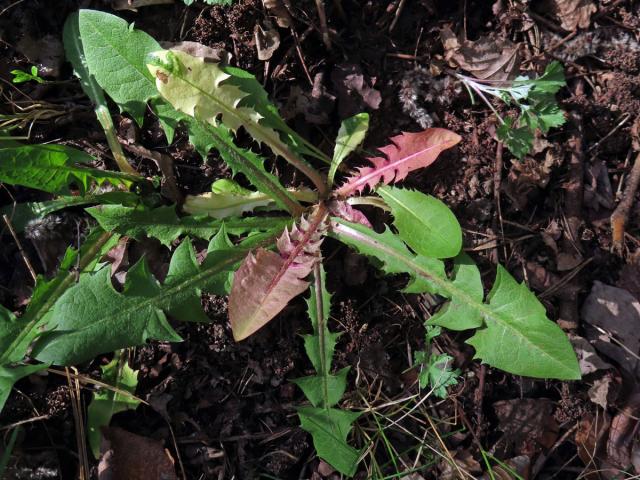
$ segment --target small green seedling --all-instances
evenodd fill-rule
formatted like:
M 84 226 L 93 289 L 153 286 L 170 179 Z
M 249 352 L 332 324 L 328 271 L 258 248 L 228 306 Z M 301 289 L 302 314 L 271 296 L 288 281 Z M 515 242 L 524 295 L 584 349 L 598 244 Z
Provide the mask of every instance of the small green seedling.
M 14 77 L 12 79 L 12 83 L 16 84 L 23 83 L 30 81 L 35 81 L 40 84 L 47 83 L 44 79 L 40 77 L 38 73 L 38 68 L 35 66 L 31 66 L 30 73 L 17 69 L 15 69 L 10 72 Z
M 531 151 L 537 130 L 545 134 L 552 128 L 564 124 L 566 120 L 563 112 L 558 105 L 555 96 L 559 89 L 566 85 L 563 67 L 559 62 L 554 61 L 547 66 L 543 75 L 535 79 L 531 79 L 521 76 L 512 81 L 499 82 L 478 80 L 461 74 L 456 75 L 467 88 L 473 100 L 473 91 L 489 106 L 496 116 L 500 123 L 497 132 L 497 136 L 507 147 L 516 158 L 521 159 Z M 503 118 L 492 105 L 487 95 L 493 96 L 508 104 L 513 104 L 520 108 L 520 116 L 515 120 L 509 117 Z
M 456 385 L 461 372 L 459 369 L 452 369 L 454 359 L 449 355 L 443 353 L 439 354 L 432 354 L 431 349 L 433 339 L 441 334 L 441 327 L 436 326 L 426 325 L 426 331 L 425 346 L 424 350 L 415 352 L 414 357 L 415 363 L 419 368 L 418 381 L 421 389 L 429 389 L 438 397 L 443 399 L 447 397 L 447 388 Z

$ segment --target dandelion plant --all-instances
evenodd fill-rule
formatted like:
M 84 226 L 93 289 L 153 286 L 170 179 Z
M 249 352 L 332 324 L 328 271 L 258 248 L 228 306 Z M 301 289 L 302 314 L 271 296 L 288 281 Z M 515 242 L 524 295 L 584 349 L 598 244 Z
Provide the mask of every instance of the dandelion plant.
M 354 475 L 361 452 L 349 443 L 349 431 L 361 413 L 339 408 L 348 380 L 348 369 L 333 371 L 332 361 L 339 334 L 329 329 L 331 298 L 326 286 L 322 250 L 323 241 L 328 235 L 370 258 L 386 275 L 408 274 L 404 292 L 436 294 L 446 303 L 425 323 L 454 330 L 473 330 L 468 341 L 481 361 L 511 373 L 540 378 L 576 379 L 581 376 L 573 349 L 561 328 L 547 318 L 544 308 L 532 292 L 499 265 L 493 286 L 487 296 L 477 265 L 462 250 L 462 232 L 456 217 L 444 203 L 428 194 L 398 186 L 411 172 L 432 165 L 440 155 L 463 140 L 458 134 L 441 128 L 399 133 L 347 175 L 342 175 L 348 155 L 356 151 L 366 135 L 368 116 L 360 114 L 342 123 L 332 159 L 288 127 L 258 81 L 246 72 L 176 50 L 163 50 L 152 37 L 107 13 L 82 10 L 77 15 L 80 42 L 89 74 L 122 110 L 140 122 L 148 105 L 161 121 L 170 140 L 177 125 L 183 124 L 193 145 L 203 156 L 214 148 L 235 174 L 242 173 L 254 191 L 228 180 L 214 183 L 210 194 L 186 197 L 184 207 L 146 202 L 96 205 L 87 209 L 102 236 L 156 237 L 168 248 L 174 247 L 167 276 L 162 282 L 155 278 L 143 259 L 130 268 L 121 291 L 112 287 L 110 266 L 99 263 L 100 254 L 110 244 L 100 236 L 87 245 L 92 254 L 83 256 L 78 282 L 69 282 L 68 261 L 54 284 L 38 285 L 30 306 L 20 319 L 1 309 L 0 369 L 13 369 L 0 385 L 3 401 L 16 380 L 47 364 L 71 365 L 89 361 L 97 355 L 143 344 L 148 340 L 181 341 L 169 320 L 207 322 L 199 301 L 202 293 L 229 294 L 229 325 L 237 342 L 258 334 L 297 296 L 306 294 L 312 333 L 302 337 L 315 374 L 294 380 L 310 403 L 297 409 L 302 428 L 311 434 L 318 455 L 344 475 Z M 12 154 L 14 169 L 0 169 L 0 181 L 39 188 L 26 172 L 16 176 L 16 155 L 37 152 L 23 161 L 37 176 L 44 167 L 51 171 L 52 191 L 60 195 L 72 178 L 87 192 L 93 184 L 107 181 L 126 189 L 138 180 L 123 173 L 98 172 L 82 167 L 82 158 L 69 158 L 68 150 L 57 148 L 46 159 L 36 146 L 27 146 Z M 305 175 L 314 190 L 285 188 L 279 178 L 266 170 L 263 156 L 234 142 L 240 129 Z M 392 225 L 375 225 L 357 206 L 360 202 L 381 207 L 391 213 Z M 205 260 L 198 262 L 190 237 L 210 239 Z M 456 380 L 450 376 L 440 384 L 430 371 L 439 395 Z M 328 178 L 314 164 L 320 160 L 330 165 Z M 441 360 L 423 362 L 441 370 Z

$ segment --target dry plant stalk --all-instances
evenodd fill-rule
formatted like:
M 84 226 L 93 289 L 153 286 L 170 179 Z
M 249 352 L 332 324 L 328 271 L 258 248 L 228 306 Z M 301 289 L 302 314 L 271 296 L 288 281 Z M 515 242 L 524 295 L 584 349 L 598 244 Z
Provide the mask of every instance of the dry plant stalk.
M 621 255 L 623 252 L 625 228 L 629 218 L 630 211 L 640 184 L 640 152 L 636 157 L 621 201 L 611 216 L 612 238 L 613 243 L 612 247 L 614 251 Z

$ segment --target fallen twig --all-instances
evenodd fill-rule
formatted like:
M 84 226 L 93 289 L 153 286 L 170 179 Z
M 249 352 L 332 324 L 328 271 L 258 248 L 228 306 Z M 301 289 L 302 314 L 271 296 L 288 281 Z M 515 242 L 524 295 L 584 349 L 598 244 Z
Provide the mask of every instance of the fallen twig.
M 622 199 L 611 216 L 612 238 L 612 247 L 615 252 L 622 256 L 624 249 L 624 240 L 625 228 L 628 221 L 631 208 L 633 205 L 640 181 L 640 152 L 636 157 L 626 185 Z
M 125 149 L 135 154 L 153 161 L 161 171 L 163 178 L 162 187 L 162 193 L 168 198 L 174 202 L 180 204 L 184 201 L 182 194 L 177 186 L 176 179 L 173 167 L 173 158 L 166 154 L 150 150 L 138 144 L 128 142 L 127 140 L 120 138 L 120 142 Z
M 321 31 L 323 42 L 328 50 L 331 50 L 332 47 L 328 28 L 326 15 L 324 3 L 324 0 L 315 0 L 319 18 Z

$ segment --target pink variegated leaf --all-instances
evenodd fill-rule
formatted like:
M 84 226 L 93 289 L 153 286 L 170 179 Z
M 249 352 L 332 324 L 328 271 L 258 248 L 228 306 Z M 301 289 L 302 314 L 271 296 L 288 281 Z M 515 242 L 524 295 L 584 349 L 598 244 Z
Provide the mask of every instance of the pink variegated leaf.
M 310 273 L 313 264 L 300 264 L 294 267 L 285 267 L 286 260 L 277 253 L 261 248 L 255 254 L 249 253 L 240 268 L 235 274 L 229 304 L 229 314 L 234 340 L 239 341 L 249 336 L 266 324 L 282 310 L 291 299 L 303 292 L 309 287 L 309 282 L 303 279 Z M 279 277 L 278 281 L 274 284 L 275 277 Z
M 461 139 L 459 135 L 446 129 L 438 128 L 432 128 L 416 133 L 403 133 L 390 139 L 392 143 L 379 149 L 386 157 L 372 157 L 367 159 L 374 166 L 357 168 L 357 173 L 350 177 L 335 193 L 340 197 L 346 197 L 362 191 L 366 186 L 373 189 L 380 183 L 389 184 L 403 180 L 411 171 L 428 166 L 433 163 L 441 152 L 456 145 Z
M 249 253 L 234 276 L 229 302 L 229 317 L 234 338 L 237 342 L 248 337 L 271 320 L 287 305 L 289 301 L 307 289 L 310 283 L 304 279 L 310 274 L 314 265 L 320 258 L 320 248 L 326 228 L 325 222 L 326 212 L 317 212 L 312 221 L 302 217 L 299 225 L 294 225 L 289 232 L 286 228 L 277 241 L 278 253 L 261 248 L 257 249 L 255 253 Z
M 328 203 L 328 207 L 329 211 L 332 216 L 341 218 L 349 222 L 361 224 L 369 228 L 373 228 L 365 214 L 359 210 L 355 208 L 345 201 L 341 200 L 334 200 Z

